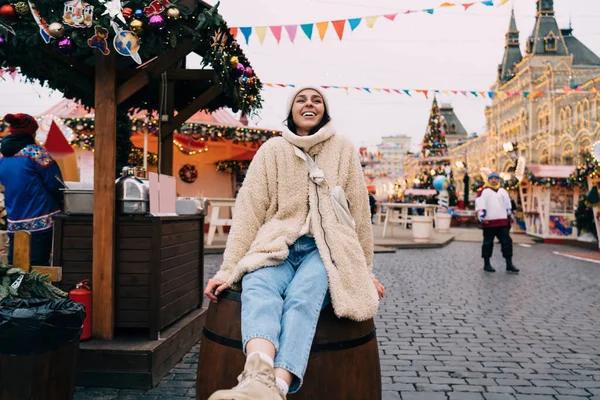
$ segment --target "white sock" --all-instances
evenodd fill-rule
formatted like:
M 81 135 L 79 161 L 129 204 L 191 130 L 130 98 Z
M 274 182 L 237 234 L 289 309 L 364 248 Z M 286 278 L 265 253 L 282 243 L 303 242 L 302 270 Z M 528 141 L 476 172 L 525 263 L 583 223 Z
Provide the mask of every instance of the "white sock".
M 268 363 L 269 363 L 269 365 L 273 367 L 274 365 L 274 361 L 270 356 L 265 353 L 261 352 L 254 352 L 249 354 L 248 354 L 247 358 L 250 358 L 252 355 L 257 354 L 259 355 L 262 360 Z
M 289 386 L 282 378 L 278 377 L 276 377 L 276 384 L 282 391 L 284 395 L 287 395 L 289 390 Z

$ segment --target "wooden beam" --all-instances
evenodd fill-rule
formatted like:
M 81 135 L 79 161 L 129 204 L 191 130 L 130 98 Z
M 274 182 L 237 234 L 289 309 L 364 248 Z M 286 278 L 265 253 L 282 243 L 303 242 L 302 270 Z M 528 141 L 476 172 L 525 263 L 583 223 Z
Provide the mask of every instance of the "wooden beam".
M 154 61 L 144 68 L 140 69 L 136 74 L 118 87 L 116 100 L 119 105 L 140 90 L 150 82 L 168 69 L 180 59 L 194 50 L 200 44 L 194 41 L 190 38 L 185 38 L 173 49 L 157 57 Z
M 62 267 L 58 267 L 54 266 L 55 267 L 39 266 L 32 266 L 31 268 L 32 272 L 33 270 L 38 271 L 40 274 L 44 275 L 49 274 L 51 282 L 58 282 L 62 281 Z
M 14 234 L 13 266 L 28 272 L 35 270 L 44 275 L 49 274 L 52 282 L 60 282 L 62 279 L 62 267 L 36 266 L 31 266 L 30 262 L 31 246 L 31 233 L 28 231 L 19 231 Z
M 94 170 L 93 246 L 93 312 L 92 329 L 94 337 L 109 340 L 113 338 L 114 328 L 114 271 L 115 197 L 116 139 L 116 85 L 115 52 L 113 51 L 106 56 L 97 51 L 96 56 L 95 97 L 95 137 Z
M 163 135 L 163 141 L 166 140 L 166 136 L 170 131 L 171 133 L 182 125 L 198 111 L 204 107 L 218 96 L 222 92 L 222 88 L 219 84 L 214 86 L 212 86 L 199 96 L 194 99 L 191 103 L 182 110 L 179 111 L 174 117 L 170 118 L 169 122 L 163 125 L 161 131 Z
M 175 81 L 168 81 L 167 87 L 166 106 L 166 114 L 168 117 L 168 121 L 164 121 L 162 115 L 159 115 L 160 131 L 165 139 L 159 142 L 160 150 L 159 148 L 160 160 L 160 173 L 163 174 L 173 176 L 173 163 L 174 159 L 173 150 L 173 133 L 174 129 L 171 129 L 165 133 L 164 129 L 168 129 L 169 121 L 173 119 L 175 99 Z
M 15 268 L 19 268 L 27 272 L 29 272 L 31 268 L 30 257 L 31 235 L 30 231 L 19 231 L 14 234 L 13 241 L 13 265 Z
M 199 80 L 208 81 L 216 79 L 216 74 L 214 70 L 206 69 L 201 70 L 197 69 L 171 69 L 167 71 L 167 78 L 170 80 L 191 80 L 189 81 Z

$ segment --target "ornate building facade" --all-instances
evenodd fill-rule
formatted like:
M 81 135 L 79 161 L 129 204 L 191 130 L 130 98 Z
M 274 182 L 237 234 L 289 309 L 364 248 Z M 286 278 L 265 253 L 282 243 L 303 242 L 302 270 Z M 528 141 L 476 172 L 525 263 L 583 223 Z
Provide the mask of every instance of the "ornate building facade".
M 480 169 L 484 167 L 501 172 L 513 172 L 519 157 L 524 157 L 527 164 L 574 165 L 582 151 L 588 150 L 599 137 L 600 129 L 600 58 L 574 36 L 572 28 L 560 30 L 555 17 L 553 0 L 537 0 L 536 24 L 531 35 L 527 40 L 525 54 L 521 54 L 519 33 L 513 11 L 511 17 L 502 62 L 499 66 L 497 80 L 490 90 L 497 91 L 486 111 L 486 133 L 476 138 L 467 141 L 450 150 L 453 165 L 465 163 L 472 182 L 480 173 Z M 458 188 L 461 192 L 465 187 L 458 184 Z

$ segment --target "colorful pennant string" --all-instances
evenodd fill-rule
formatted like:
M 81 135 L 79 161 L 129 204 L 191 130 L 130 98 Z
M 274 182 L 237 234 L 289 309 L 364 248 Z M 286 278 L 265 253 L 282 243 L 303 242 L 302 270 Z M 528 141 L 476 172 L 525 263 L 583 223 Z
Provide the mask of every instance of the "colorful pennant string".
M 415 10 L 407 10 L 392 14 L 373 15 L 360 17 L 356 18 L 342 19 L 330 21 L 324 21 L 284 26 L 290 42 L 294 43 L 297 37 L 297 29 L 299 25 L 306 36 L 309 40 L 312 40 L 315 26 L 316 25 L 320 40 L 324 40 L 330 24 L 332 24 L 336 35 L 342 41 L 347 22 L 351 33 L 364 21 L 368 28 L 374 28 L 379 19 L 383 18 L 393 22 L 400 13 L 406 14 L 425 13 L 432 15 L 438 9 L 463 6 L 465 12 L 473 6 L 479 4 L 483 6 L 490 7 L 495 5 L 500 6 L 506 4 L 509 0 L 482 0 L 475 2 L 465 3 L 443 2 L 436 8 L 431 8 Z M 272 26 L 257 26 L 235 27 L 230 28 L 232 34 L 235 39 L 240 31 L 244 38 L 246 44 L 249 44 L 250 38 L 253 32 L 256 32 L 260 44 L 264 43 L 266 32 L 269 30 L 279 45 L 282 37 L 282 26 L 278 25 Z
M 376 92 L 379 93 L 384 92 L 390 94 L 394 94 L 405 95 L 411 97 L 415 94 L 419 94 L 428 99 L 433 94 L 439 94 L 461 96 L 469 98 L 488 99 L 497 98 L 502 99 L 520 96 L 524 98 L 536 99 L 536 98 L 551 94 L 558 95 L 573 93 L 595 93 L 599 91 L 594 87 L 590 88 L 573 88 L 565 87 L 564 89 L 541 91 L 483 91 L 461 90 L 449 90 L 411 89 L 399 89 L 383 88 L 361 87 L 330 85 L 319 85 L 324 89 L 334 89 L 345 90 L 348 94 L 352 91 L 364 92 L 372 94 Z M 297 86 L 293 84 L 270 83 L 263 83 L 268 87 L 275 87 L 282 88 L 291 87 L 293 88 Z

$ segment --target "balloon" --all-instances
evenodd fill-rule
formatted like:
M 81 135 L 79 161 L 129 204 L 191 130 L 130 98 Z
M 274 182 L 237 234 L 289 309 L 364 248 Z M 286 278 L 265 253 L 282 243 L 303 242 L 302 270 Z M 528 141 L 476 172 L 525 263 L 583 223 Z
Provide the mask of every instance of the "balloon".
M 442 175 L 437 175 L 433 180 L 433 185 L 436 190 L 440 191 L 445 190 L 448 186 L 448 181 L 446 177 Z

